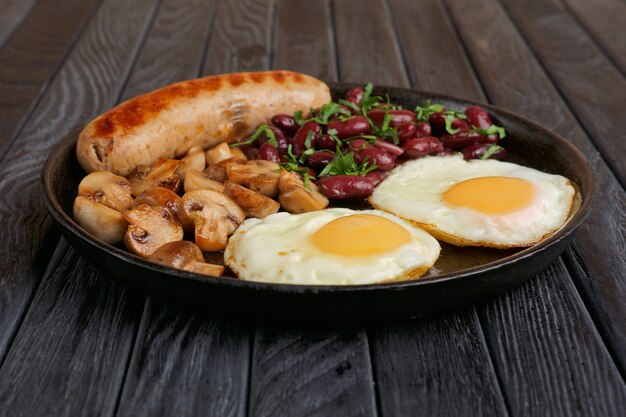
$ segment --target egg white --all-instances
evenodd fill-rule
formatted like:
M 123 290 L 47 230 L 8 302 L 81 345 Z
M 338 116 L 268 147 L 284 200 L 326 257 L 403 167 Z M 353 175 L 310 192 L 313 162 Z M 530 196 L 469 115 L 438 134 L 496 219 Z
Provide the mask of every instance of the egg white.
M 439 239 L 460 246 L 481 246 L 503 248 L 530 246 L 550 235 L 567 221 L 576 191 L 574 186 L 567 178 L 557 175 L 547 174 L 537 170 L 515 164 L 493 160 L 476 160 L 466 161 L 459 155 L 444 157 L 427 157 L 407 162 L 393 170 L 389 176 L 375 189 L 369 200 L 375 208 L 389 212 L 422 227 Z M 447 204 L 443 199 L 444 193 L 454 185 L 470 178 L 501 176 L 528 180 L 535 187 L 535 197 L 531 203 L 522 209 L 504 214 L 487 214 L 467 208 Z
M 346 285 L 369 284 L 387 281 L 417 278 L 435 263 L 441 249 L 438 241 L 424 231 L 390 214 L 376 210 L 356 211 L 337 208 L 299 214 L 295 215 L 282 212 L 271 215 L 263 219 L 250 218 L 245 221 L 231 237 L 224 253 L 225 262 L 242 280 L 288 284 L 313 285 Z M 327 253 L 315 246 L 311 240 L 311 236 L 322 227 L 335 219 L 355 214 L 369 214 L 381 216 L 398 224 L 410 234 L 411 241 L 393 250 L 371 256 L 343 256 Z

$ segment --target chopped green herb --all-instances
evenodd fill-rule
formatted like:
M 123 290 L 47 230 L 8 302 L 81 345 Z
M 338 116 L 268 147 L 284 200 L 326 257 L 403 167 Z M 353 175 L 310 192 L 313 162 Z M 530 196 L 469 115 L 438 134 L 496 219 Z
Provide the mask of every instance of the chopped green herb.
M 377 169 L 377 164 L 369 164 L 366 159 L 361 165 L 356 163 L 353 152 L 348 152 L 343 154 L 339 148 L 337 148 L 335 158 L 320 172 L 319 176 L 332 175 L 365 175 L 369 172 Z
M 267 137 L 269 143 L 276 147 L 278 146 L 276 138 L 274 133 L 267 124 L 261 124 L 255 131 L 246 141 L 235 143 L 229 145 L 233 147 L 238 147 L 248 145 L 254 143 L 260 136 L 263 132 Z
M 286 171 L 295 172 L 301 175 L 303 179 L 304 186 L 308 188 L 308 181 L 315 179 L 315 176 L 311 176 L 307 168 L 300 166 L 300 162 L 296 155 L 292 152 L 292 147 L 291 143 L 288 147 L 285 157 L 287 161 L 279 163 L 279 166 Z M 315 151 L 310 148 L 311 154 Z
M 343 99 L 339 99 L 338 102 L 343 105 L 353 110 L 353 111 L 357 113 L 360 112 L 360 109 L 355 103 L 348 100 Z
M 445 118 L 445 127 L 446 131 L 450 134 L 454 134 L 459 132 L 461 130 L 459 129 L 454 129 L 452 126 L 453 121 L 455 120 L 455 116 L 451 114 L 447 114 Z
M 488 146 L 488 150 L 480 157 L 481 160 L 485 160 L 489 158 L 496 152 L 503 149 L 503 148 L 497 145 L 493 144 L 489 144 Z
M 304 122 L 302 115 L 303 112 L 301 110 L 297 110 L 299 111 L 294 112 L 294 118 L 296 122 L 300 127 Z
M 431 104 L 430 100 L 423 101 L 421 106 L 417 106 L 415 109 L 416 115 L 416 120 L 421 121 L 427 122 L 432 114 L 440 112 L 444 109 L 443 105 L 435 104 Z

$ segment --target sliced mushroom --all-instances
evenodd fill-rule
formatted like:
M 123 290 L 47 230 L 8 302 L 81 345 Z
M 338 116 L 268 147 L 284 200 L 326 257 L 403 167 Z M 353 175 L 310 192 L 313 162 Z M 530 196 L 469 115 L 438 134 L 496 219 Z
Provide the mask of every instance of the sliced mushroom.
M 161 207 L 152 207 L 147 204 L 142 204 L 123 214 L 129 225 L 124 238 L 125 243 L 129 250 L 136 254 L 145 258 L 149 257 L 156 249 L 165 243 L 182 240 L 184 235 L 182 225 L 175 219 L 171 217 L 171 212 Z
M 222 192 L 224 187 L 224 184 L 209 178 L 207 174 L 203 172 L 199 172 L 189 171 L 185 177 L 184 182 L 184 191 L 187 192 L 199 189 L 210 189 L 215 191 Z
M 278 180 L 280 169 L 279 165 L 273 162 L 261 160 L 252 160 L 247 162 L 244 164 L 234 164 L 226 166 L 226 174 L 228 181 L 248 187 L 252 179 L 261 176 L 268 177 L 273 177 Z
M 204 171 L 210 179 L 220 182 L 224 182 L 227 178 L 226 171 L 227 166 L 244 164 L 247 162 L 244 160 L 231 158 L 231 159 L 224 160 L 214 165 L 210 166 Z
M 121 242 L 127 229 L 128 223 L 120 212 L 83 196 L 77 196 L 74 202 L 73 209 L 73 215 L 78 224 L 89 233 L 99 239 L 107 243 L 114 244 Z
M 150 255 L 148 259 L 157 263 L 176 268 L 207 275 L 220 276 L 224 273 L 224 266 L 206 263 L 200 249 L 190 241 L 182 241 L 170 242 L 163 245 L 158 248 Z
M 206 151 L 206 161 L 208 166 L 212 166 L 229 159 L 241 159 L 245 161 L 247 159 L 243 153 L 238 149 L 230 146 L 224 142 Z
M 137 196 L 133 204 L 133 208 L 143 204 L 147 204 L 154 208 L 162 208 L 169 211 L 169 217 L 178 220 L 178 214 L 182 205 L 182 200 L 180 196 L 168 189 L 161 187 L 150 187 Z
M 237 184 L 226 182 L 224 185 L 224 193 L 239 205 L 244 211 L 247 217 L 252 217 L 263 218 L 278 211 L 281 204 L 270 198 Z
M 306 186 L 297 174 L 292 172 L 282 171 L 280 175 L 278 187 L 279 187 L 279 201 L 282 207 L 287 211 L 291 213 L 300 213 L 319 210 L 326 208 L 329 204 L 329 200 L 319 192 L 315 184 L 309 181 Z
M 203 149 L 199 146 L 195 146 L 190 148 L 185 157 L 180 160 L 180 164 L 178 167 L 177 172 L 181 179 L 181 181 L 185 179 L 188 172 L 203 172 L 206 166 L 206 162 L 205 155 Z
M 245 219 L 245 214 L 241 208 L 231 199 L 222 193 L 206 189 L 201 189 L 186 193 L 183 197 L 183 203 L 182 212 L 184 217 L 193 222 L 195 237 L 195 243 L 204 251 L 219 251 L 225 249 L 229 237 L 234 231 Z
M 255 177 L 250 178 L 248 186 L 250 190 L 274 199 L 278 194 L 278 189 L 279 175 L 276 173 L 272 173 L 270 174 L 261 174 Z
M 115 175 L 107 171 L 96 171 L 86 176 L 80 183 L 78 189 L 78 195 L 89 199 L 95 202 L 106 206 L 119 212 L 123 212 L 130 209 L 133 203 L 133 198 L 131 194 L 131 184 L 126 178 Z
M 139 166 L 129 174 L 128 179 L 132 186 L 133 195 L 137 196 L 148 188 L 153 187 L 161 187 L 169 189 L 175 192 L 179 190 L 181 183 L 181 179 L 177 171 L 181 161 L 177 160 L 163 158 L 159 158 L 150 168 L 143 166 Z
M 233 159 L 244 161 L 247 161 L 248 159 L 244 153 L 240 148 L 236 147 L 230 147 L 230 149 L 232 156 Z

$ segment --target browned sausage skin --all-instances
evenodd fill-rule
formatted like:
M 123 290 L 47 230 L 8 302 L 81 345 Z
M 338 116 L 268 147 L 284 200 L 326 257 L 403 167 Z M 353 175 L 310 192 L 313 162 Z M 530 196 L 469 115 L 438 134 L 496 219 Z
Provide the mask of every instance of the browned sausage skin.
M 138 165 L 150 165 L 160 157 L 173 158 L 183 155 L 193 146 L 200 146 L 205 149 L 221 142 L 235 142 L 252 133 L 259 124 L 268 122 L 272 116 L 278 113 L 292 113 L 298 110 L 306 111 L 331 101 L 330 93 L 327 84 L 308 75 L 287 71 L 270 71 L 226 74 L 179 82 L 131 99 L 122 103 L 91 121 L 79 135 L 77 146 L 77 157 L 85 172 L 104 170 L 125 176 Z

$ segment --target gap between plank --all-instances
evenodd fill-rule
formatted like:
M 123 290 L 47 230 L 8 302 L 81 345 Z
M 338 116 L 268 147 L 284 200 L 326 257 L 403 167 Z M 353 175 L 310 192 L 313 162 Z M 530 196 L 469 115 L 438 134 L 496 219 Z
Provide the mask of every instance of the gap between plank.
M 3 49 L 18 29 L 30 15 L 31 15 L 37 4 L 36 0 L 30 7 L 30 9 L 23 13 L 19 21 L 4 37 L 0 42 L 0 51 Z
M 276 25 L 277 5 L 275 0 L 273 0 L 270 6 L 270 10 L 268 18 L 268 22 L 270 30 L 268 32 L 268 44 L 267 49 L 268 61 L 267 68 L 269 69 L 273 68 L 273 64 L 275 52 L 275 47 L 276 29 L 277 31 Z
M 339 55 L 337 43 L 336 16 L 334 3 L 333 0 L 328 0 L 328 7 L 329 13 L 330 27 L 332 42 L 332 49 L 335 65 L 335 73 L 337 81 L 341 81 L 341 73 L 339 61 Z

